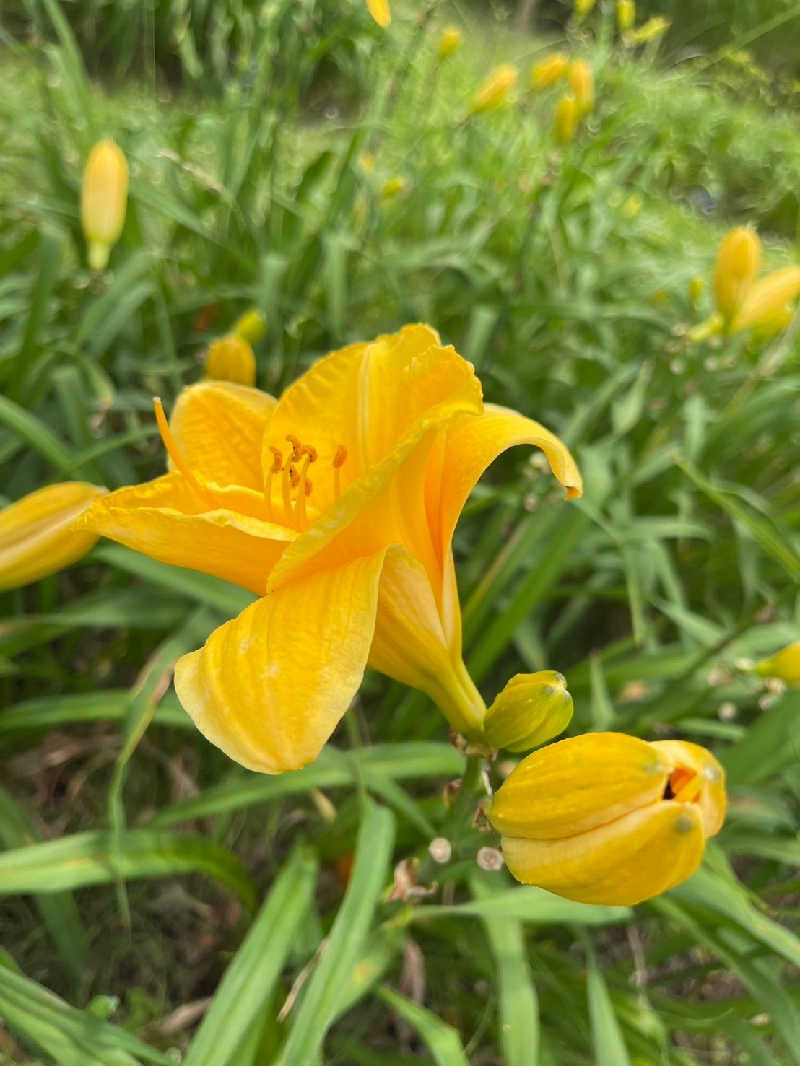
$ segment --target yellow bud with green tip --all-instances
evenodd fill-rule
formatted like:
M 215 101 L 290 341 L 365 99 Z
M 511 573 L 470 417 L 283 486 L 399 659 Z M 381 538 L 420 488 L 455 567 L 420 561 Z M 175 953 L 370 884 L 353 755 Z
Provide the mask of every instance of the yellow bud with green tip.
M 706 840 L 721 828 L 725 810 L 724 770 L 705 748 L 683 741 L 648 742 L 619 733 L 594 733 L 560 741 L 526 756 L 497 792 L 488 817 L 501 834 L 505 862 L 516 879 L 582 902 L 627 906 L 652 897 L 689 878 L 701 861 Z
M 125 219 L 128 184 L 128 167 L 124 154 L 114 141 L 106 139 L 97 143 L 91 150 L 84 169 L 81 196 L 81 223 L 87 243 L 89 264 L 93 270 L 103 270 L 107 265 L 111 249 L 121 234 Z
M 635 21 L 636 11 L 634 0 L 617 0 L 616 9 L 617 26 L 620 32 L 624 33 L 632 27 Z
M 762 660 L 753 667 L 753 671 L 760 676 L 778 679 L 793 687 L 800 687 L 800 639 L 790 644 L 770 658 Z
M 255 344 L 263 338 L 267 331 L 267 320 L 257 309 L 250 309 L 238 318 L 233 328 L 233 332 L 251 344 Z
M 462 31 L 456 26 L 451 26 L 444 27 L 439 40 L 438 51 L 439 59 L 444 60 L 455 54 L 459 49 L 462 43 L 463 37 Z
M 573 713 L 573 700 L 566 687 L 565 677 L 556 671 L 548 670 L 525 674 L 518 674 L 510 680 L 488 709 L 484 725 L 484 735 L 491 747 L 516 752 L 528 751 L 560 734 L 568 725 Z

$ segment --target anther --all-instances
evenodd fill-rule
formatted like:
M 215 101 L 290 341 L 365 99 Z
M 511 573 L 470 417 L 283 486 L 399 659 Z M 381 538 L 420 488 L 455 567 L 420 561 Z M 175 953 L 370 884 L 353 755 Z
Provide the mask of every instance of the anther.
M 268 446 L 273 455 L 273 464 L 269 472 L 270 473 L 279 473 L 283 467 L 283 458 L 281 452 L 273 446 Z
M 335 498 L 338 499 L 341 494 L 341 479 L 340 470 L 347 458 L 347 450 L 344 445 L 340 444 L 337 448 L 333 458 L 334 476 L 334 490 Z
M 281 452 L 276 448 L 270 445 L 269 448 L 272 453 L 273 459 L 272 465 L 266 473 L 264 484 L 264 496 L 266 504 L 267 515 L 271 517 L 272 503 L 272 481 L 275 474 L 280 473 L 283 468 L 283 458 Z
M 291 462 L 297 462 L 303 454 L 303 446 L 297 437 L 291 434 L 288 434 L 285 439 L 291 444 L 293 451 L 292 450 Z
M 345 446 L 340 444 L 337 448 L 333 460 L 333 466 L 337 469 L 343 466 L 347 458 L 347 450 Z
M 294 466 L 290 464 L 289 467 L 289 475 L 291 487 L 294 488 L 298 485 L 301 479 L 300 475 L 297 470 Z

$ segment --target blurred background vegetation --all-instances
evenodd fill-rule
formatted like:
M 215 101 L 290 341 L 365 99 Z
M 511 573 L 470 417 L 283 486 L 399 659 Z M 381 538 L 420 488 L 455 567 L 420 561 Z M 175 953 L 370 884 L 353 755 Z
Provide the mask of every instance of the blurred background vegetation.
M 648 738 L 678 735 L 711 746 L 727 768 L 732 802 L 728 824 L 693 881 L 634 911 L 576 906 L 518 888 L 501 872 L 481 872 L 474 854 L 493 837 L 468 833 L 448 865 L 432 869 L 426 845 L 449 826 L 441 791 L 463 766 L 440 717 L 422 697 L 372 674 L 330 751 L 302 773 L 263 779 L 234 767 L 190 729 L 168 685 L 172 663 L 248 601 L 242 591 L 102 543 L 72 571 L 0 596 L 0 1003 L 0 1061 L 75 1064 L 189 1063 L 498 1064 L 525 1066 L 800 1063 L 797 810 L 800 797 L 800 694 L 749 674 L 747 664 L 797 639 L 800 622 L 800 347 L 796 330 L 693 341 L 690 332 L 713 311 L 709 283 L 717 241 L 730 226 L 752 222 L 765 241 L 768 267 L 795 261 L 800 189 L 800 5 L 784 0 L 641 0 L 637 23 L 660 14 L 672 21 L 666 36 L 626 47 L 607 1 L 577 21 L 568 3 L 395 2 L 392 28 L 380 31 L 359 0 L 5 1 L 0 36 L 0 503 L 54 481 L 77 477 L 114 487 L 160 474 L 165 464 L 150 403 L 201 377 L 204 348 L 251 306 L 267 317 L 268 333 L 257 345 L 258 385 L 276 393 L 324 351 L 423 319 L 475 364 L 488 398 L 538 417 L 573 447 L 587 481 L 584 501 L 564 503 L 536 456 L 508 454 L 476 490 L 456 536 L 468 666 L 489 700 L 516 670 L 561 669 L 576 700 L 574 730 L 619 728 Z M 127 222 L 106 274 L 88 271 L 78 211 L 82 163 L 100 136 L 116 139 L 132 167 Z M 528 91 L 528 68 L 555 46 L 592 63 L 598 100 L 571 143 L 558 147 L 551 131 L 558 90 Z M 466 119 L 471 95 L 494 64 L 517 63 L 520 81 L 503 108 Z M 392 865 L 415 855 L 434 895 L 415 897 L 397 874 L 394 901 L 387 900 Z M 461 50 L 440 62 L 438 36 L 448 22 L 464 30 Z

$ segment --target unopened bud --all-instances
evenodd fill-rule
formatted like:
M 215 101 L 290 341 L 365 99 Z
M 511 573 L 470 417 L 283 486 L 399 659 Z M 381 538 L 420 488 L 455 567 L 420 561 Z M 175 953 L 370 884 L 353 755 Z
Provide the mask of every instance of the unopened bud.
M 569 64 L 567 72 L 567 79 L 577 106 L 579 117 L 592 110 L 595 101 L 594 80 L 592 69 L 585 60 L 576 60 Z
M 516 752 L 528 751 L 560 734 L 568 724 L 573 714 L 573 700 L 566 688 L 565 678 L 558 672 L 549 670 L 528 674 L 518 674 L 509 681 L 487 711 L 484 726 L 484 734 L 490 746 Z
M 476 91 L 471 101 L 470 114 L 482 113 L 499 107 L 506 99 L 509 92 L 515 84 L 518 76 L 518 71 L 513 65 L 506 63 L 495 68 Z
M 461 30 L 455 26 L 447 26 L 442 32 L 439 40 L 438 53 L 440 60 L 444 60 L 450 57 L 457 52 L 461 45 L 463 38 Z
M 93 270 L 103 270 L 107 265 L 111 248 L 119 238 L 125 219 L 128 184 L 128 167 L 123 151 L 111 140 L 106 139 L 99 142 L 92 148 L 84 168 L 81 196 L 81 221 L 88 248 L 89 264 Z
M 800 640 L 794 642 L 781 650 L 772 657 L 759 662 L 753 667 L 753 671 L 760 676 L 770 678 L 776 678 L 793 687 L 800 687 Z
M 746 293 L 752 284 L 758 269 L 761 253 L 761 243 L 755 230 L 749 226 L 740 226 L 729 231 L 720 243 L 715 262 L 712 285 L 715 300 L 718 311 L 728 320 L 738 312 Z
M 561 97 L 556 106 L 553 129 L 556 141 L 560 144 L 565 144 L 573 139 L 577 127 L 578 115 L 578 107 L 574 96 L 569 94 Z
M 264 337 L 267 331 L 267 320 L 257 309 L 251 309 L 239 317 L 233 327 L 233 332 L 251 344 L 255 344 Z
M 636 11 L 634 0 L 617 0 L 616 9 L 617 26 L 620 32 L 624 33 L 632 27 L 635 21 Z
M 539 90 L 547 88 L 562 78 L 566 72 L 568 65 L 567 56 L 559 52 L 553 52 L 546 56 L 531 67 L 530 74 L 530 85 L 532 89 Z
M 218 339 L 210 345 L 206 357 L 205 370 L 207 379 L 227 381 L 247 386 L 254 386 L 256 374 L 256 361 L 251 345 L 240 335 L 234 333 Z

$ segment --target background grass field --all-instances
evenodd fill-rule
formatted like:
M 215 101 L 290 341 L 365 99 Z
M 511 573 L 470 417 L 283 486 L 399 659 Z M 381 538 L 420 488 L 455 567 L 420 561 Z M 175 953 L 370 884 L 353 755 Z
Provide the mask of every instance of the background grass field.
M 442 789 L 463 769 L 440 714 L 420 695 L 372 674 L 330 748 L 307 770 L 271 779 L 243 772 L 196 734 L 168 686 L 172 663 L 250 599 L 239 589 L 102 542 L 74 569 L 0 598 L 0 1061 L 112 1066 L 183 1061 L 188 1066 L 438 1063 L 442 1066 L 662 1066 L 800 1064 L 799 902 L 800 694 L 758 680 L 741 667 L 797 638 L 800 627 L 800 349 L 795 322 L 780 336 L 693 343 L 688 333 L 713 310 L 707 284 L 717 243 L 729 226 L 750 222 L 762 232 L 770 266 L 795 261 L 799 202 L 800 5 L 779 1 L 640 5 L 674 19 L 666 40 L 627 50 L 617 38 L 609 2 L 576 27 L 566 6 L 541 0 L 537 34 L 521 32 L 501 4 L 396 3 L 392 28 L 381 32 L 358 0 L 189 0 L 155 4 L 34 1 L 4 5 L 0 59 L 0 504 L 50 482 L 77 477 L 114 487 L 160 474 L 165 463 L 150 404 L 202 376 L 203 348 L 251 306 L 266 315 L 269 333 L 257 346 L 258 385 L 276 393 L 324 351 L 423 319 L 475 364 L 488 398 L 540 418 L 574 449 L 587 483 L 584 500 L 566 503 L 536 457 L 516 450 L 497 463 L 472 496 L 455 541 L 468 667 L 489 700 L 517 670 L 561 669 L 577 706 L 572 730 L 619 729 L 647 738 L 677 735 L 710 746 L 726 766 L 731 792 L 729 821 L 691 882 L 637 909 L 579 907 L 479 869 L 474 854 L 495 837 L 464 833 L 448 866 L 432 865 L 426 845 L 453 827 Z M 91 145 L 104 134 L 116 138 L 132 165 L 127 224 L 104 276 L 89 273 L 77 214 L 82 164 Z M 557 92 L 527 93 L 527 67 L 555 44 L 592 62 L 598 103 L 571 144 L 558 149 L 550 131 Z M 508 106 L 464 122 L 470 95 L 495 62 L 518 62 L 521 82 Z M 388 900 L 394 865 L 417 855 L 432 896 Z M 439 64 L 437 34 L 447 21 L 463 26 L 463 49 Z

